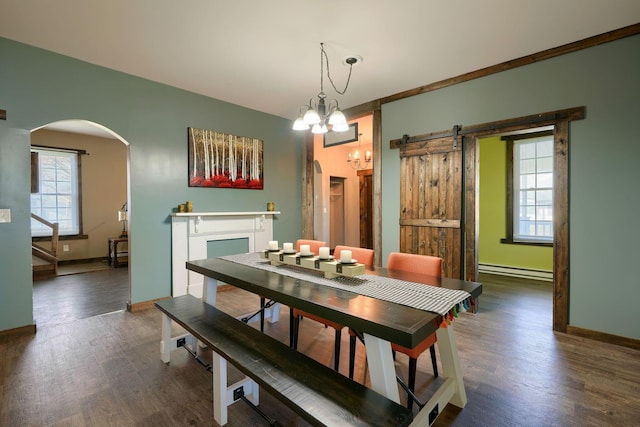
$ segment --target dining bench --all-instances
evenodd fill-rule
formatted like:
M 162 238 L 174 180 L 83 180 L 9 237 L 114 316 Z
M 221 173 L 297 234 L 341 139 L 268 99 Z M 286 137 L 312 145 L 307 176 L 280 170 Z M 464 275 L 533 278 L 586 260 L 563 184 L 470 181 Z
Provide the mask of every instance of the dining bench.
M 161 352 L 162 361 L 169 364 L 171 351 L 183 345 L 190 345 L 197 351 L 196 339 L 212 350 L 214 420 L 224 426 L 228 421 L 227 406 L 242 399 L 259 410 L 259 387 L 264 389 L 312 425 L 323 426 L 405 426 L 410 424 L 414 414 L 405 407 L 331 369 L 207 303 L 189 294 L 156 302 L 155 306 L 163 313 Z M 227 361 L 247 377 L 232 385 L 227 385 Z M 187 331 L 184 335 L 172 336 L 172 320 Z

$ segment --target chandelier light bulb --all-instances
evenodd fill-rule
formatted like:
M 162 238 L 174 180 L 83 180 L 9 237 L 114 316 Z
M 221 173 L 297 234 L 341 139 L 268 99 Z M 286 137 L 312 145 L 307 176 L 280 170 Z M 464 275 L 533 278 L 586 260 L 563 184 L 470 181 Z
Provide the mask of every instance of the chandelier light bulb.
M 347 123 L 346 118 L 339 108 L 336 108 L 336 109 L 331 115 L 329 118 L 328 124 L 333 126 Z
M 293 130 L 306 130 L 310 129 L 310 126 L 304 123 L 304 121 L 302 117 L 298 117 L 295 121 L 293 125 Z
M 317 134 L 323 134 L 328 132 L 328 129 L 325 123 L 318 123 L 312 126 L 312 133 Z
M 308 125 L 308 126 L 320 124 L 321 119 L 318 113 L 311 107 L 309 107 L 303 118 L 304 124 Z
M 335 132 L 344 132 L 348 130 L 349 129 L 349 125 L 346 123 L 342 124 L 337 124 L 333 125 L 332 130 Z

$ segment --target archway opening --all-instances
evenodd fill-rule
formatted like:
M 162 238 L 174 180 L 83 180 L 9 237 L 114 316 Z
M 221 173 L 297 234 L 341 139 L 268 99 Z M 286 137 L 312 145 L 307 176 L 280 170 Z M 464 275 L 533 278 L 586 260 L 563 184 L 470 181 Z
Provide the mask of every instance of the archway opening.
M 128 261 L 130 225 L 128 221 L 130 210 L 129 143 L 113 131 L 99 124 L 85 120 L 64 120 L 46 124 L 31 131 L 31 191 L 34 318 L 39 325 L 88 317 L 125 309 L 131 298 L 131 285 Z M 37 256 L 38 246 L 49 252 L 51 263 L 57 264 L 53 269 L 43 264 L 42 257 Z M 53 229 L 43 231 L 42 222 L 36 217 L 58 226 L 58 235 L 54 237 Z M 112 240 L 122 238 L 118 246 L 112 251 Z

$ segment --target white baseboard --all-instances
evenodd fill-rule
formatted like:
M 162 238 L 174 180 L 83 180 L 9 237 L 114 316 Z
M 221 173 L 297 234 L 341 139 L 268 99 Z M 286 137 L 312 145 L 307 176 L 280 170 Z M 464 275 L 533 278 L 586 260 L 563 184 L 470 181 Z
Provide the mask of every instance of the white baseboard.
M 539 270 L 497 265 L 483 264 L 479 264 L 479 272 L 484 273 L 515 277 L 532 279 L 553 282 L 553 272 L 551 271 Z

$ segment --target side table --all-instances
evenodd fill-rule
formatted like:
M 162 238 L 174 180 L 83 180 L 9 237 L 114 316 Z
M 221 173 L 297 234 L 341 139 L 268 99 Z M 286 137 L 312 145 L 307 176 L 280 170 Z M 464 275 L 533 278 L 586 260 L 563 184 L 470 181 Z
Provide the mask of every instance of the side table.
M 128 249 L 128 245 L 126 250 L 122 250 L 118 251 L 118 245 L 122 243 L 128 243 L 128 238 L 126 237 L 122 238 L 118 237 L 119 238 L 108 238 L 108 262 L 110 266 L 113 262 L 113 267 L 118 268 L 123 262 L 119 260 L 126 256 L 127 260 L 124 264 L 128 264 Z

